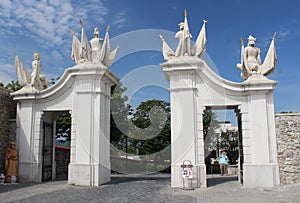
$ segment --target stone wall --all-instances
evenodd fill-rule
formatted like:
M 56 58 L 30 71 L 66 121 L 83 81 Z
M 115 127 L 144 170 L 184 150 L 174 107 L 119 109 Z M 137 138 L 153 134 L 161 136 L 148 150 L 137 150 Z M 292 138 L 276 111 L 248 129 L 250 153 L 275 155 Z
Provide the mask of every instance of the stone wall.
M 10 95 L 10 91 L 4 88 L 5 87 L 0 87 L 0 173 L 4 173 L 4 168 L 6 152 L 8 147 L 8 143 L 13 140 L 15 140 L 15 129 L 16 123 L 15 125 L 16 109 L 16 102 L 12 100 L 12 98 Z
M 280 172 L 280 180 L 281 184 L 285 184 L 300 183 L 300 113 L 289 113 L 285 114 L 275 114 L 276 130 L 277 139 L 278 153 L 278 160 Z
M 56 179 L 58 180 L 67 179 L 68 175 L 68 165 L 70 162 L 70 148 L 68 147 L 56 146 L 55 148 L 55 152 L 56 170 Z

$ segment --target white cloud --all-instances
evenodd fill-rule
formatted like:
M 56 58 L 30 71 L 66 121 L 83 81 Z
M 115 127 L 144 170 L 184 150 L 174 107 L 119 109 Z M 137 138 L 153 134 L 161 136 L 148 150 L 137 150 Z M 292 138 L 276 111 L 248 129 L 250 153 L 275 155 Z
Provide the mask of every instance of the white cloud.
M 121 12 L 114 16 L 114 19 L 112 24 L 115 25 L 116 25 L 117 28 L 121 28 L 126 26 L 125 23 L 126 19 L 125 21 L 126 12 L 124 11 L 122 12 Z
M 0 53 L 0 68 L 1 80 L 8 82 L 16 78 L 13 54 L 15 50 L 27 68 L 31 71 L 32 52 L 37 51 L 41 53 L 42 70 L 43 74 L 51 72 L 58 73 L 62 73 L 64 69 L 74 64 L 70 58 L 71 53 L 72 37 L 69 31 L 74 30 L 79 37 L 81 29 L 78 19 L 82 18 L 88 36 L 92 37 L 92 31 L 96 25 L 99 27 L 104 26 L 104 16 L 109 12 L 102 2 L 105 0 L 66 0 L 62 1 L 54 0 L 0 0 L 0 42 L 1 46 Z M 113 15 L 116 25 L 122 26 L 125 13 L 118 15 Z M 7 64 L 11 63 L 10 68 Z
M 78 18 L 94 20 L 94 16 L 99 23 L 104 22 L 103 16 L 107 14 L 107 10 L 103 5 L 102 0 L 93 0 L 81 1 L 69 0 L 65 1 L 49 0 L 36 1 L 32 0 L 13 0 L 9 1 L 0 1 L 0 8 L 1 12 L 0 21 L 0 28 L 5 34 L 11 36 L 17 34 L 28 36 L 45 47 L 52 48 L 56 46 L 64 46 L 69 38 L 65 37 L 69 35 L 69 30 L 74 28 L 75 26 L 79 27 Z
M 5 85 L 6 85 L 13 80 L 17 80 L 15 74 L 15 69 L 14 65 L 10 64 L 0 64 L 0 82 L 1 82 Z
M 62 55 L 59 51 L 56 50 L 52 50 L 51 53 L 51 58 L 52 58 L 59 61 L 62 60 L 63 60 L 63 56 Z
M 45 72 L 41 73 L 46 76 L 46 80 L 51 81 L 51 79 L 55 79 L 59 77 L 61 77 L 61 75 L 53 73 Z
M 278 33 L 278 34 L 277 38 L 281 40 L 283 40 L 287 39 L 290 34 L 290 31 L 288 30 L 280 30 Z
M 9 74 L 14 74 L 15 72 L 15 68 L 14 64 L 0 64 L 0 71 L 5 72 Z

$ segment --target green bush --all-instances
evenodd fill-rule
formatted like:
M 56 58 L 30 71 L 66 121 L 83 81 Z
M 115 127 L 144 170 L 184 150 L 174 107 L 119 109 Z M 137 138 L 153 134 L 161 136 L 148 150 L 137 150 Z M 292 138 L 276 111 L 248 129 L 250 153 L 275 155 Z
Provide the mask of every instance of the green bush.
M 146 166 L 147 171 L 150 172 L 154 172 L 155 170 L 155 164 L 153 163 L 148 163 Z
M 162 164 L 158 164 L 156 167 L 157 170 L 160 171 L 164 170 L 165 168 Z

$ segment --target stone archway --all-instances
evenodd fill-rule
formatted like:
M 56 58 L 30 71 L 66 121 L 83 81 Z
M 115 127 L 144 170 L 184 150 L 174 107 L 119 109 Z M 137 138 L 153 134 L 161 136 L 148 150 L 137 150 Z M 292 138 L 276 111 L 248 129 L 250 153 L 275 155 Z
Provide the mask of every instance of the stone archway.
M 241 129 L 243 140 L 243 182 L 245 187 L 272 187 L 279 184 L 279 174 L 277 158 L 274 111 L 273 91 L 277 82 L 270 80 L 259 74 L 254 74 L 245 81 L 241 83 L 237 83 L 226 80 L 214 73 L 203 60 L 192 56 L 185 56 L 175 58 L 161 64 L 162 69 L 167 79 L 170 83 L 171 105 L 171 119 L 172 161 L 172 174 L 171 183 L 173 187 L 182 187 L 182 182 L 180 174 L 180 166 L 184 160 L 191 160 L 195 166 L 194 173 L 195 174 L 194 183 L 197 187 L 207 187 L 204 150 L 203 129 L 202 117 L 204 109 L 208 106 L 220 107 L 225 106 L 234 106 L 238 107 Z
M 110 181 L 110 147 L 109 138 L 110 100 L 111 86 L 117 83 L 118 79 L 107 67 L 101 64 L 83 63 L 70 68 L 66 69 L 60 80 L 53 87 L 40 91 L 18 91 L 12 94 L 14 99 L 18 101 L 17 108 L 17 146 L 19 154 L 19 170 L 18 177 L 20 181 L 35 182 L 42 182 L 43 176 L 45 158 L 43 150 L 45 141 L 44 136 L 44 123 L 53 124 L 53 112 L 69 111 L 71 116 L 71 154 L 69 167 L 68 180 L 70 184 L 97 186 Z
M 207 21 L 203 19 L 203 25 L 192 48 L 190 42 L 192 37 L 190 33 L 187 17 L 187 12 L 185 9 L 184 16 L 184 22 L 179 24 L 179 30 L 175 36 L 179 42 L 175 53 L 170 47 L 161 35 L 163 45 L 162 50 L 165 62 L 161 64 L 161 68 L 170 84 L 171 116 L 171 138 L 172 148 L 171 183 L 172 187 L 182 187 L 181 172 L 180 167 L 184 160 L 188 160 L 192 162 L 194 166 L 194 175 L 192 180 L 194 187 L 207 187 L 204 147 L 203 124 L 203 112 L 207 106 L 237 106 L 239 113 L 238 117 L 243 141 L 243 183 L 245 187 L 272 187 L 279 184 L 279 170 L 277 160 L 277 152 L 275 128 L 274 111 L 273 91 L 277 82 L 264 77 L 274 71 L 277 59 L 275 46 L 274 42 L 276 33 L 274 33 L 271 43 L 263 63 L 261 63 L 260 54 L 260 50 L 254 46 L 256 38 L 250 35 L 248 38 L 248 46 L 244 48 L 244 42 L 240 38 L 241 46 L 241 63 L 237 63 L 237 68 L 241 69 L 241 76 L 245 81 L 241 83 L 237 83 L 226 80 L 217 75 L 201 58 L 206 49 L 206 25 Z
M 44 176 L 42 174 L 45 168 L 45 154 L 43 151 L 51 140 L 45 131 L 50 131 L 43 127 L 48 120 L 50 128 L 53 121 L 51 117 L 53 112 L 66 111 L 70 112 L 71 118 L 71 139 L 70 162 L 68 169 L 68 184 L 74 184 L 92 186 L 97 186 L 110 181 L 110 123 L 110 104 L 111 86 L 117 83 L 119 79 L 111 72 L 109 68 L 114 61 L 118 48 L 111 50 L 109 40 L 109 34 L 110 26 L 107 27 L 103 43 L 101 46 L 100 41 L 99 29 L 95 27 L 94 37 L 89 41 L 87 38 L 82 20 L 79 19 L 81 26 L 81 41 L 77 38 L 74 31 L 71 31 L 72 35 L 72 50 L 71 57 L 77 65 L 67 69 L 55 85 L 49 88 L 45 76 L 41 74 L 40 53 L 34 53 L 34 59 L 32 63 L 32 72 L 30 75 L 17 55 L 15 59 L 16 71 L 20 84 L 25 86 L 20 90 L 11 94 L 18 101 L 17 108 L 17 140 L 19 156 L 19 169 L 18 176 L 21 181 L 37 182 L 41 182 Z M 46 161 L 50 162 L 51 158 Z

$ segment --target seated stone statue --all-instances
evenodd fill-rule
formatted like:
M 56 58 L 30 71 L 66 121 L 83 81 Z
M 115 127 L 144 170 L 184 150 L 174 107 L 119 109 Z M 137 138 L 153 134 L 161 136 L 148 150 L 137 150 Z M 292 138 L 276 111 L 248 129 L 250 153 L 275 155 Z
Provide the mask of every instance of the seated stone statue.
M 9 148 L 8 148 L 6 156 L 5 165 L 5 181 L 9 183 L 11 182 L 11 177 L 13 176 L 17 177 L 18 171 L 18 157 L 16 149 L 16 143 L 14 142 L 10 142 Z
M 260 49 L 256 47 L 255 48 L 255 44 L 256 38 L 250 35 L 248 38 L 248 45 L 245 49 L 245 65 L 248 71 L 251 72 L 257 72 L 258 68 L 261 64 L 260 53 Z
M 18 79 L 19 82 L 21 86 L 26 87 L 25 89 L 30 90 L 42 90 L 47 88 L 48 86 L 48 82 L 46 79 L 45 75 L 42 75 L 41 72 L 40 53 L 34 53 L 34 59 L 32 63 L 32 72 L 30 75 L 27 69 L 23 64 L 17 55 L 16 54 L 15 61 L 16 71 Z
M 245 80 L 246 80 L 253 75 L 261 75 L 266 76 L 272 73 L 275 69 L 276 64 L 277 60 L 275 44 L 274 42 L 275 40 L 276 33 L 274 33 L 274 34 L 264 61 L 263 64 L 260 57 L 260 49 L 256 47 L 255 48 L 255 44 L 256 38 L 250 35 L 248 38 L 248 43 L 247 47 L 244 47 L 244 43 L 242 39 L 240 39 L 241 45 L 241 63 L 237 63 L 237 68 L 241 69 L 242 70 L 241 77 Z

